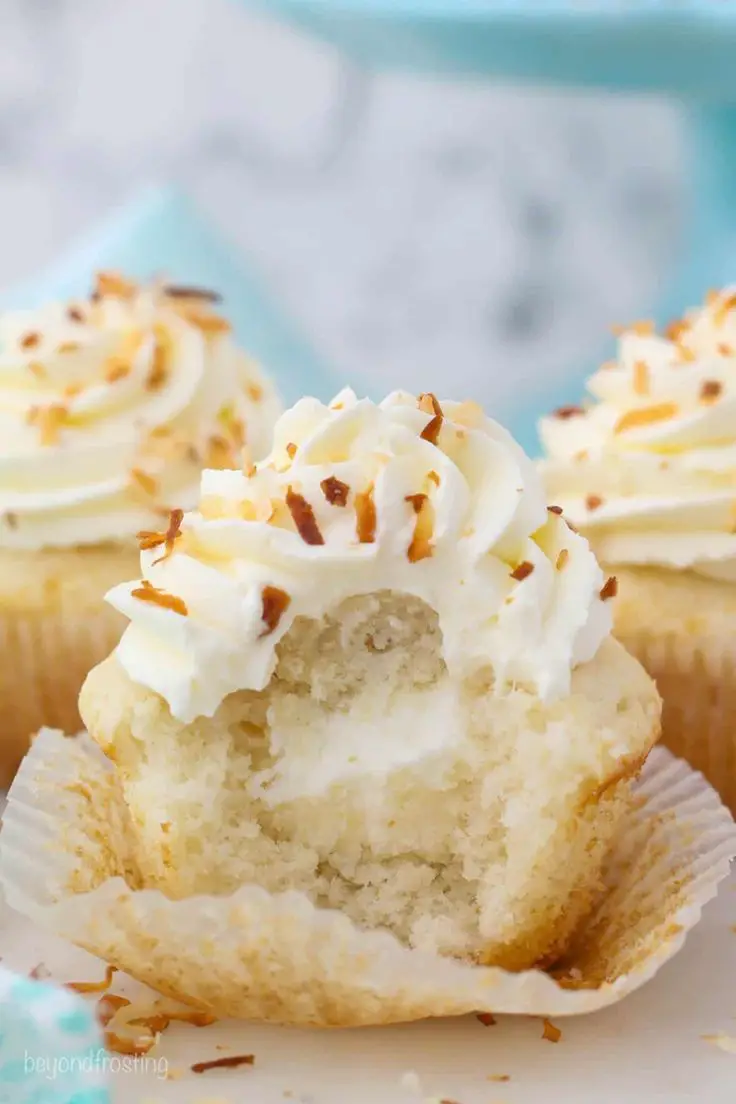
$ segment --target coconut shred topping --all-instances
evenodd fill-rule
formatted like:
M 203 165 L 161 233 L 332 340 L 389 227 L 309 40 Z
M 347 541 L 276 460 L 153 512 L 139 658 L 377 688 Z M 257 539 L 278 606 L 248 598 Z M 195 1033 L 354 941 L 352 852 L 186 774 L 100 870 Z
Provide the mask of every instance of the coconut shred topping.
M 664 336 L 658 336 L 650 325 L 641 322 L 621 335 L 617 360 L 603 366 L 587 384 L 596 402 L 582 407 L 564 407 L 541 421 L 540 432 L 548 458 L 541 467 L 549 492 L 564 508 L 566 515 L 587 534 L 604 563 L 671 567 L 736 581 L 736 288 L 709 296 L 705 306 L 670 326 Z
M 198 289 L 154 284 L 142 288 L 113 273 L 100 274 L 91 298 L 0 316 L 0 547 L 37 549 L 133 538 L 138 529 L 161 522 L 171 504 L 195 505 L 202 468 L 239 465 L 241 446 L 248 445 L 257 456 L 266 451 L 277 410 L 273 391 L 257 367 L 234 345 L 227 321 L 214 311 L 215 294 Z
M 439 402 L 434 396 L 393 393 L 379 405 L 345 390 L 328 407 L 313 398 L 302 399 L 277 422 L 272 454 L 246 471 L 205 471 L 197 511 L 173 514 L 167 531 L 141 534 L 143 581 L 114 588 L 107 599 L 131 620 L 116 653 L 131 679 L 159 693 L 181 721 L 212 715 L 226 695 L 240 689 L 263 690 L 275 669 L 277 645 L 297 617 L 321 618 L 351 596 L 387 590 L 415 595 L 438 613 L 447 668 L 461 676 L 492 666 L 498 691 L 520 684 L 547 699 L 568 693 L 572 667 L 593 657 L 611 627 L 610 602 L 616 581 L 606 581 L 586 541 L 569 527 L 556 507 L 548 507 L 534 466 L 507 432 L 471 403 Z

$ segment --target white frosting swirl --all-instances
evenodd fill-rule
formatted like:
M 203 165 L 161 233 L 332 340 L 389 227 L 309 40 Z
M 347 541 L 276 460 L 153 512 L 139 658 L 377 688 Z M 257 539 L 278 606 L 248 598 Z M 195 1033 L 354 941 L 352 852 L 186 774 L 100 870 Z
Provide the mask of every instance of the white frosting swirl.
M 736 580 L 736 294 L 729 288 L 671 328 L 669 337 L 660 337 L 639 325 L 621 336 L 617 361 L 600 369 L 587 384 L 597 403 L 583 408 L 565 408 L 542 420 L 539 432 L 549 458 L 541 465 L 550 498 L 564 508 L 565 514 L 588 536 L 601 560 L 609 564 L 651 565 L 690 570 L 713 577 Z
M 97 292 L 89 301 L 51 305 L 38 311 L 13 313 L 0 317 L 0 547 L 36 549 L 132 538 L 138 530 L 160 524 L 161 511 L 170 504 L 194 505 L 202 467 L 238 463 L 242 437 L 257 456 L 266 451 L 278 407 L 270 384 L 232 340 L 227 322 L 214 313 L 208 296 L 193 289 L 168 289 L 160 285 L 139 288 L 117 276 L 100 275 Z
M 539 474 L 510 435 L 473 404 L 442 403 L 443 418 L 432 413 L 432 400 L 395 392 L 378 406 L 345 390 L 329 406 L 305 397 L 278 420 L 272 454 L 251 473 L 205 471 L 199 510 L 186 515 L 172 553 L 162 559 L 161 547 L 141 553 L 143 574 L 180 612 L 148 600 L 137 584 L 113 588 L 107 599 L 131 619 L 116 654 L 131 679 L 161 694 L 181 721 L 213 714 L 226 695 L 239 689 L 263 689 L 275 668 L 275 646 L 297 617 L 321 618 L 351 596 L 387 590 L 412 594 L 437 611 L 447 667 L 461 677 L 491 665 L 499 691 L 520 684 L 547 699 L 567 694 L 572 666 L 592 658 L 611 627 L 610 605 L 599 597 L 604 578 L 587 542 L 546 506 Z

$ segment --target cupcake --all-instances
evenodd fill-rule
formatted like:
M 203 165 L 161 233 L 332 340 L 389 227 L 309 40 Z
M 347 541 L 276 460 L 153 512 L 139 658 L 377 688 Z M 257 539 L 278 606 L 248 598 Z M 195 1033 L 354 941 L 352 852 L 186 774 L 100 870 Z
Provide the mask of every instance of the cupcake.
M 361 930 L 389 932 L 406 947 L 446 957 L 518 970 L 557 959 L 598 898 L 603 863 L 628 805 L 629 786 L 658 736 L 660 705 L 652 680 L 611 635 L 611 588 L 586 542 L 545 500 L 539 475 L 514 440 L 476 406 L 394 393 L 378 406 L 345 390 L 329 406 L 304 398 L 279 419 L 269 457 L 247 471 L 204 472 L 199 507 L 185 516 L 175 535 L 141 552 L 142 579 L 114 587 L 107 600 L 131 621 L 114 653 L 88 676 L 79 702 L 90 735 L 111 761 L 127 812 L 128 883 L 185 903 L 199 894 L 219 898 L 256 885 L 262 898 L 307 902 L 322 916 L 332 909 Z M 257 922 L 232 932 L 258 961 L 259 982 L 248 986 L 248 1015 L 289 1019 L 273 990 L 285 965 L 267 954 Z M 136 973 L 136 964 L 117 942 L 115 961 Z M 339 1022 L 367 1022 L 368 1012 L 353 1007 Z M 168 991 L 189 995 L 181 977 Z
M 617 359 L 601 368 L 588 383 L 593 403 L 562 408 L 542 420 L 540 430 L 547 457 L 541 468 L 550 498 L 589 540 L 602 563 L 616 575 L 619 594 L 615 606 L 615 633 L 655 678 L 664 700 L 663 742 L 706 774 L 732 809 L 736 810 L 736 489 L 736 310 L 736 294 L 728 290 L 709 296 L 704 306 L 689 313 L 659 337 L 649 324 L 637 324 L 621 334 Z
M 100 274 L 90 299 L 0 316 L 0 784 L 7 783 L 27 746 L 29 735 L 46 722 L 71 732 L 78 728 L 77 697 L 86 672 L 112 650 L 125 623 L 102 599 L 108 588 L 137 570 L 139 531 L 152 533 L 170 528 L 170 509 L 195 503 L 201 468 L 237 465 L 243 444 L 258 454 L 266 450 L 275 414 L 275 394 L 258 369 L 234 344 L 227 321 L 214 312 L 212 292 L 160 284 L 140 287 L 114 274 Z

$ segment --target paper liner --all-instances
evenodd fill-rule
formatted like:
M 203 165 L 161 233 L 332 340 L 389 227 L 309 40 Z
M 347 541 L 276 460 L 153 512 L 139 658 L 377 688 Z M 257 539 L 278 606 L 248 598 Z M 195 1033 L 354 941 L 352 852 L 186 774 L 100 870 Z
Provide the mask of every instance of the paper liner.
M 66 549 L 59 556 L 58 579 L 49 552 L 39 566 L 38 588 L 49 593 L 49 607 L 28 608 L 0 599 L 0 789 L 8 786 L 33 735 L 45 724 L 73 733 L 81 727 L 77 703 L 80 689 L 89 670 L 109 655 L 116 645 L 125 626 L 125 619 L 104 602 L 104 595 L 111 585 L 138 572 L 136 548 L 110 546 L 109 551 L 95 551 L 93 564 L 82 550 L 78 556 Z M 3 595 L 13 585 L 12 563 L 3 582 Z M 0 555 L 0 571 L 7 566 Z
M 71 741 L 46 731 L 36 741 L 11 791 L 0 840 L 0 879 L 11 906 L 165 994 L 201 1006 L 218 1015 L 305 1025 L 370 1025 L 479 1011 L 560 1016 L 587 1012 L 612 1004 L 644 983 L 679 950 L 736 854 L 736 825 L 703 777 L 662 749 L 654 750 L 636 787 L 632 810 L 605 872 L 608 891 L 561 964 L 551 973 L 534 970 L 513 974 L 499 968 L 475 966 L 404 947 L 389 933 L 360 930 L 339 912 L 317 909 L 299 892 L 272 895 L 257 886 L 245 886 L 229 897 L 197 897 L 173 902 L 154 890 L 137 890 L 126 883 L 125 812 L 111 765 L 85 735 Z
M 736 814 L 736 647 L 732 638 L 684 633 L 653 633 L 645 630 L 624 633 L 621 638 L 626 647 L 638 658 L 656 682 L 663 699 L 663 743 L 705 775 L 732 811 Z

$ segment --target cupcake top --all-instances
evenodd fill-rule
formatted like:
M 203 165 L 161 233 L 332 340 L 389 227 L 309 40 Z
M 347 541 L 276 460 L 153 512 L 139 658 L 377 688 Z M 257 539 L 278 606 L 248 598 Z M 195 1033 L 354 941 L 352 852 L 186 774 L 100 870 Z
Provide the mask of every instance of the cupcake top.
M 547 506 L 538 473 L 511 436 L 472 403 L 439 402 L 433 395 L 392 394 L 379 405 L 345 390 L 328 407 L 313 398 L 302 399 L 277 421 L 271 455 L 244 471 L 205 471 L 197 511 L 172 513 L 168 528 L 141 534 L 143 582 L 114 587 L 107 600 L 131 619 L 116 654 L 131 679 L 165 697 L 173 715 L 185 722 L 214 713 L 226 695 L 240 689 L 263 690 L 276 667 L 276 646 L 297 617 L 320 619 L 349 597 L 388 590 L 415 596 L 437 612 L 448 670 L 462 678 L 490 665 L 498 692 L 519 685 L 547 700 L 568 693 L 572 667 L 593 657 L 610 630 L 615 580 L 606 581 L 585 539 L 571 530 L 556 507 Z
M 161 523 L 172 504 L 194 505 L 202 467 L 238 466 L 244 444 L 257 456 L 266 451 L 277 409 L 274 391 L 256 365 L 234 344 L 227 321 L 214 311 L 215 293 L 155 283 L 142 287 L 112 273 L 99 275 L 90 299 L 0 316 L 0 547 L 23 549 L 72 546 L 132 538 L 139 529 Z
M 621 334 L 617 359 L 603 366 L 588 382 L 593 404 L 561 408 L 541 421 L 540 433 L 548 458 L 541 466 L 548 492 L 590 539 L 599 557 L 607 563 L 687 569 L 712 577 L 736 580 L 736 288 L 710 295 L 704 306 L 669 327 L 662 337 L 647 323 L 639 323 Z

